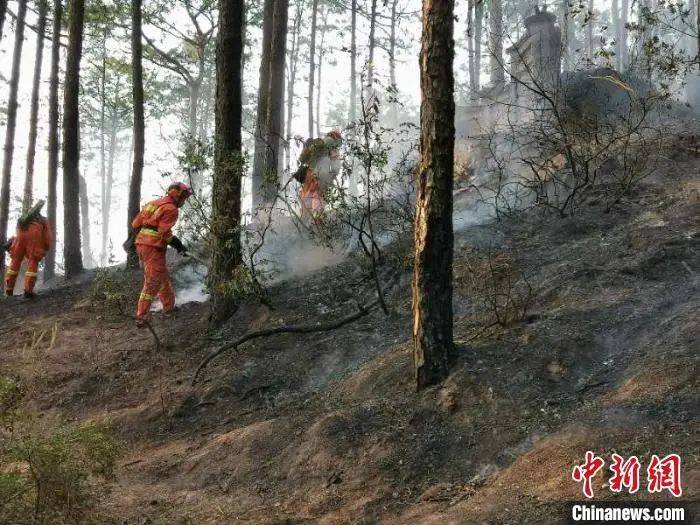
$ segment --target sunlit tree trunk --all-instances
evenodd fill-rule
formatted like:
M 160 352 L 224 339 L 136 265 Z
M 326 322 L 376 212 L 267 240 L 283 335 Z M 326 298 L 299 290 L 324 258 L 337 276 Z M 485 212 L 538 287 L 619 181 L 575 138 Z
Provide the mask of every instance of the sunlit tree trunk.
M 128 229 L 131 233 L 131 221 L 139 213 L 144 160 L 145 138 L 144 103 L 142 58 L 142 0 L 132 0 L 132 29 L 131 33 L 132 69 L 133 123 L 133 162 L 129 190 L 128 217 Z M 137 267 L 138 259 L 134 248 L 128 255 L 127 265 L 131 267 Z
M 33 199 L 34 171 L 34 166 L 36 146 L 39 103 L 39 99 L 41 78 L 41 72 L 47 13 L 47 0 L 38 0 L 38 18 L 36 28 L 37 33 L 36 44 L 33 83 L 32 88 L 30 112 L 30 125 L 27 150 L 26 170 L 22 208 L 25 212 L 31 207 Z
M 66 278 L 70 279 L 81 273 L 83 269 L 81 250 L 81 241 L 79 203 L 79 167 L 80 155 L 79 132 L 79 113 L 80 63 L 82 52 L 82 48 L 84 13 L 84 0 L 71 0 L 69 11 L 69 35 L 65 81 L 64 86 L 63 139 L 63 175 L 64 233 L 64 261 Z
M 309 64 L 308 87 L 308 136 L 309 138 L 313 137 L 314 131 L 314 97 L 315 75 L 316 36 L 317 28 L 317 18 L 318 4 L 319 0 L 313 0 L 312 7 L 312 15 L 311 30 L 309 52 Z
M 234 277 L 234 273 L 242 261 L 240 233 L 239 229 L 241 217 L 241 181 L 244 171 L 241 134 L 242 119 L 241 74 L 245 17 L 243 0 L 219 0 L 219 27 L 216 57 L 217 70 L 215 152 L 212 217 L 212 260 L 209 276 L 211 295 L 211 322 L 216 325 L 229 318 L 237 308 L 237 299 L 231 295 L 228 285 Z
M 21 69 L 21 59 L 24 36 L 26 9 L 26 0 L 19 0 L 18 6 L 12 67 L 9 85 L 9 92 L 7 105 L 6 130 L 4 149 L 4 157 L 0 195 L 0 246 L 4 246 L 7 238 L 7 232 L 9 217 L 9 209 L 12 168 L 17 116 L 19 78 Z M 0 276 L 2 276 L 6 257 L 0 255 Z
M 61 20 L 63 12 L 61 0 L 54 0 L 52 35 L 51 63 L 49 97 L 48 148 L 48 182 L 47 205 L 47 217 L 53 232 L 57 234 L 56 225 L 57 190 L 59 144 L 59 77 Z M 51 246 L 46 256 L 44 270 L 44 277 L 46 281 L 55 277 L 56 241 Z
M 284 100 L 284 76 L 286 56 L 286 47 L 288 23 L 288 0 L 276 0 L 275 5 L 272 36 L 270 51 L 270 64 L 268 102 L 268 108 L 265 127 L 267 134 L 266 140 L 267 144 L 265 167 L 265 176 L 266 182 L 263 196 L 266 203 L 272 202 L 277 193 L 278 179 L 282 135 Z
M 415 375 L 418 389 L 437 383 L 447 377 L 454 354 L 453 339 L 452 278 L 453 240 L 452 207 L 454 142 L 454 88 L 453 67 L 454 51 L 453 30 L 454 0 L 423 0 L 423 29 L 420 62 L 421 86 L 421 135 L 420 146 L 421 158 L 418 170 L 415 228 L 415 254 L 413 284 L 413 332 Z
M 504 76 L 503 57 L 503 39 L 504 35 L 503 20 L 503 9 L 502 0 L 491 0 L 489 14 L 489 30 L 490 54 L 490 73 L 492 85 L 502 85 L 505 80 Z
M 268 114 L 270 89 L 270 68 L 272 53 L 271 47 L 273 35 L 275 13 L 277 0 L 265 0 L 263 10 L 263 29 L 258 91 L 256 126 L 255 131 L 255 144 L 252 175 L 252 201 L 254 210 L 258 207 L 263 199 L 265 173 L 266 169 L 268 131 L 266 127 Z

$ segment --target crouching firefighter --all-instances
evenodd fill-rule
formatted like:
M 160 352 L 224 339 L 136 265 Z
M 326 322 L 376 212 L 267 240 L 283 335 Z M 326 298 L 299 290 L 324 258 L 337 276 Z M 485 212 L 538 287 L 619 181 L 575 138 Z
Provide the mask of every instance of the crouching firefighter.
M 133 235 L 125 244 L 127 251 L 133 242 L 136 246 L 136 250 L 144 270 L 144 284 L 137 304 L 137 326 L 143 327 L 148 316 L 153 299 L 158 297 L 165 313 L 175 310 L 175 297 L 166 263 L 166 252 L 168 244 L 185 256 L 188 252 L 178 237 L 173 235 L 172 230 L 178 219 L 179 209 L 192 194 L 192 190 L 187 184 L 176 182 L 169 186 L 166 196 L 146 204 L 132 222 Z
M 16 235 L 5 245 L 5 250 L 9 252 L 11 260 L 5 274 L 5 294 L 11 297 L 14 293 L 14 287 L 22 263 L 25 258 L 28 260 L 24 283 L 24 298 L 34 298 L 34 288 L 36 284 L 39 264 L 49 250 L 54 239 L 47 219 L 40 214 L 41 210 L 44 204 L 44 200 L 39 200 L 32 208 L 20 217 L 17 224 Z

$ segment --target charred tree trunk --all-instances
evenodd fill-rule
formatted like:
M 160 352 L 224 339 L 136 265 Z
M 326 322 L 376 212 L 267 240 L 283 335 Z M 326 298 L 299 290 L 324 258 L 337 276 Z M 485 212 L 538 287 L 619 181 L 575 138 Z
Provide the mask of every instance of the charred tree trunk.
M 266 203 L 272 203 L 277 193 L 279 179 L 278 174 L 280 162 L 280 151 L 282 135 L 284 100 L 284 79 L 288 17 L 288 0 L 276 0 L 272 33 L 268 101 L 268 108 L 265 127 L 267 134 L 266 140 L 267 144 L 265 166 L 265 182 L 263 196 Z
M 491 0 L 490 4 L 489 21 L 490 59 L 490 73 L 492 85 L 501 85 L 505 82 L 503 62 L 503 9 L 502 0 Z
M 454 130 L 453 64 L 454 54 L 453 29 L 454 0 L 423 0 L 423 31 L 420 63 L 421 71 L 421 156 L 417 183 L 417 204 L 415 224 L 415 254 L 413 284 L 413 328 L 415 372 L 418 389 L 437 383 L 446 378 L 454 355 L 453 337 L 452 282 L 453 237 L 452 211 Z
M 241 69 L 243 52 L 244 24 L 244 0 L 219 0 L 219 28 L 216 58 L 217 67 L 215 153 L 212 217 L 212 262 L 209 275 L 211 295 L 211 322 L 216 325 L 229 318 L 237 308 L 237 299 L 231 295 L 229 284 L 234 277 L 236 269 L 242 262 L 240 233 L 241 205 L 241 181 L 244 170 L 241 135 L 242 117 Z
M 41 78 L 41 73 L 47 13 L 47 0 L 38 0 L 38 19 L 36 28 L 37 32 L 34 73 L 31 98 L 30 117 L 30 125 L 27 152 L 26 170 L 23 199 L 23 211 L 27 211 L 31 207 L 33 198 L 34 167 L 37 133 L 37 128 L 39 104 L 39 97 Z
M 81 229 L 83 234 L 82 251 L 83 263 L 86 268 L 94 266 L 92 255 L 91 246 L 89 205 L 89 201 L 86 182 L 84 177 L 80 174 L 79 181 L 79 193 L 80 201 L 81 223 Z
M 84 0 L 71 0 L 69 11 L 69 37 L 65 81 L 64 86 L 63 139 L 63 187 L 64 209 L 64 261 L 66 278 L 70 279 L 81 273 L 83 269 L 81 250 L 80 216 L 79 209 L 79 165 L 80 155 L 79 132 L 79 93 L 80 63 L 82 52 L 84 13 Z
M 7 230 L 9 218 L 9 209 L 12 168 L 16 127 L 18 99 L 18 88 L 21 65 L 21 59 L 24 36 L 26 9 L 26 0 L 19 0 L 17 18 L 11 75 L 9 83 L 9 92 L 7 108 L 6 132 L 4 148 L 4 159 L 2 177 L 2 183 L 0 191 L 0 246 L 4 246 L 7 238 Z M 0 259 L 0 270 L 4 270 L 5 259 L 4 254 Z
M 316 38 L 317 26 L 317 13 L 319 0 L 313 0 L 312 7 L 312 16 L 310 42 L 309 53 L 309 70 L 308 93 L 308 138 L 312 138 L 314 133 L 314 93 L 315 71 Z
M 56 221 L 57 195 L 58 162 L 59 150 L 59 96 L 58 92 L 59 86 L 60 38 L 61 30 L 62 8 L 61 0 L 54 0 L 54 6 L 52 34 L 51 64 L 49 98 L 48 147 L 48 174 L 47 217 L 52 230 L 57 238 Z M 56 241 L 50 247 L 45 260 L 44 280 L 55 278 Z
M 270 71 L 272 52 L 271 47 L 272 43 L 274 22 L 277 0 L 265 0 L 263 11 L 263 32 L 259 78 L 257 111 L 255 135 L 255 145 L 253 161 L 252 182 L 252 199 L 253 211 L 257 208 L 263 199 L 267 153 L 267 149 L 271 146 L 267 142 L 269 132 L 266 128 L 269 104 L 270 86 Z
M 132 33 L 131 37 L 133 86 L 132 90 L 133 100 L 133 162 L 129 190 L 128 219 L 128 231 L 131 232 L 131 221 L 139 213 L 144 160 L 145 138 L 144 101 L 142 59 L 142 0 L 132 0 Z M 127 266 L 132 267 L 137 267 L 138 259 L 134 248 L 128 255 Z

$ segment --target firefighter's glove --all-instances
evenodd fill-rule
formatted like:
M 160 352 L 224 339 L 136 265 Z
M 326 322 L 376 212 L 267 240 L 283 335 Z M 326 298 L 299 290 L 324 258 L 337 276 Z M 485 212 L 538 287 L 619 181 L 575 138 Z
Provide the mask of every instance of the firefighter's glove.
M 179 254 L 185 255 L 187 254 L 187 250 L 186 248 L 181 241 L 177 236 L 173 236 L 169 243 L 170 246 L 177 250 Z

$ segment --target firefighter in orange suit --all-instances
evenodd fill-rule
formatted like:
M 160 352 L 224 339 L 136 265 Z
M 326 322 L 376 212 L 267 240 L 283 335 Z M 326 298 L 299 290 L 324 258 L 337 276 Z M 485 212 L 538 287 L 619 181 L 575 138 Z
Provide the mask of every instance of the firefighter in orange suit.
M 36 283 L 39 263 L 47 253 L 53 241 L 53 237 L 48 220 L 40 214 L 40 210 L 43 205 L 43 201 L 39 201 L 33 208 L 18 221 L 15 237 L 11 239 L 5 249 L 10 253 L 11 260 L 5 274 L 5 292 L 7 296 L 12 296 L 14 292 L 14 287 L 22 262 L 26 258 L 28 262 L 24 283 L 24 297 L 29 298 L 34 297 L 34 288 Z
M 186 254 L 186 249 L 180 240 L 172 234 L 172 229 L 177 221 L 180 208 L 192 193 L 192 189 L 186 184 L 177 181 L 169 187 L 166 196 L 146 204 L 140 212 L 134 219 L 131 226 L 136 233 L 135 241 L 136 249 L 144 270 L 144 284 L 139 299 L 137 309 L 137 326 L 144 326 L 153 299 L 158 297 L 166 313 L 175 309 L 175 296 L 166 264 L 166 252 L 168 244 L 182 254 Z

